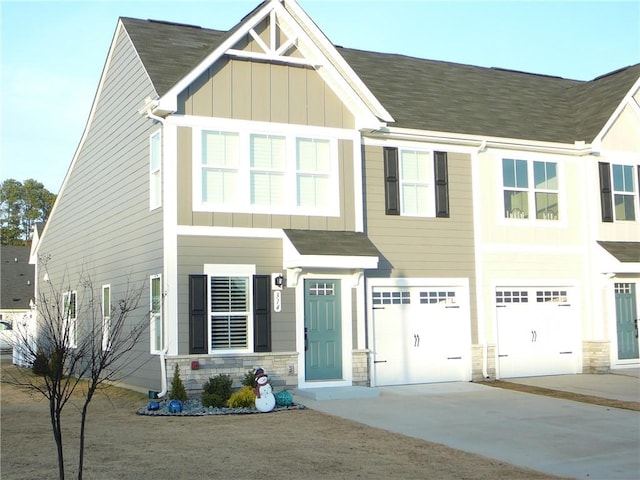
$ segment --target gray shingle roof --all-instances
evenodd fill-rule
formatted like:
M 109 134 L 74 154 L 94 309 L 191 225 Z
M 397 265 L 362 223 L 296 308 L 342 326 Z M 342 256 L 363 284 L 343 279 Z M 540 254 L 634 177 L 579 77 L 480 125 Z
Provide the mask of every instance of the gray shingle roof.
M 380 257 L 380 253 L 370 240 L 364 233 L 341 231 L 318 231 L 285 229 L 284 232 L 296 249 L 302 255 L 356 256 L 373 256 Z
M 421 59 L 395 54 L 380 53 L 337 47 L 338 51 L 397 122 L 393 126 L 444 132 L 566 143 L 583 140 L 589 142 L 593 140 L 633 84 L 640 76 L 640 65 L 631 66 L 587 82 L 534 74 Z M 159 95 L 163 95 L 236 29 L 226 32 L 165 22 L 121 18 Z
M 29 303 L 34 297 L 34 289 L 35 267 L 34 265 L 29 264 L 30 246 L 12 246 L 2 245 L 0 248 L 0 309 L 4 310 L 25 309 L 29 309 Z
M 597 243 L 618 260 L 623 263 L 630 262 L 640 262 L 640 242 L 622 241 L 597 241 Z

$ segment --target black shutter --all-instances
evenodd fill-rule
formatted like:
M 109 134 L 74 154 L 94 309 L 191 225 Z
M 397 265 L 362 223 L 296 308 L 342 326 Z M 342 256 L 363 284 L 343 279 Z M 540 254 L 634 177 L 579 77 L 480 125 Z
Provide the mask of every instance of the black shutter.
M 254 340 L 254 352 L 271 352 L 271 304 L 270 300 L 271 294 L 271 275 L 254 275 L 253 280 Z
M 398 149 L 394 147 L 383 147 L 384 163 L 385 189 L 385 211 L 387 215 L 400 215 L 399 198 L 399 177 L 398 154 Z
M 434 166 L 435 188 L 435 197 L 436 217 L 448 218 L 450 216 L 449 209 L 448 178 L 448 161 L 447 152 L 434 152 Z
M 204 354 L 208 353 L 207 340 L 207 275 L 189 275 L 189 354 Z
M 610 165 L 609 163 L 599 162 L 600 193 L 601 201 L 602 222 L 613 222 L 613 216 L 612 195 L 611 184 Z

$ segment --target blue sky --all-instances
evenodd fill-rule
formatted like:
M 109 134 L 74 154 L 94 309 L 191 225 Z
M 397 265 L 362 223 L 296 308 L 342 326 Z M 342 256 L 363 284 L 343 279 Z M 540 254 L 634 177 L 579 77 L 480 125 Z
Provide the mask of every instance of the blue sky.
M 424 58 L 491 67 L 498 67 L 583 80 L 588 80 L 625 66 L 640 63 L 640 1 L 485 1 L 401 1 L 297 0 L 333 43 L 347 47 L 409 55 Z M 35 178 L 54 194 L 58 192 L 82 135 L 119 16 L 165 20 L 223 30 L 231 28 L 258 4 L 260 0 L 156 1 L 60 1 L 0 0 L 0 141 L 0 180 Z

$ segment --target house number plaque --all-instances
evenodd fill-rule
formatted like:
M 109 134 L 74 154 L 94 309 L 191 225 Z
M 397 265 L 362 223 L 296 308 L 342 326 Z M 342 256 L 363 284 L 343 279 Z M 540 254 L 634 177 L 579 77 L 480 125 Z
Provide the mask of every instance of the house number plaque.
M 282 292 L 279 290 L 275 290 L 273 293 L 273 304 L 274 312 L 278 313 L 281 312 L 282 305 L 281 304 L 281 296 Z

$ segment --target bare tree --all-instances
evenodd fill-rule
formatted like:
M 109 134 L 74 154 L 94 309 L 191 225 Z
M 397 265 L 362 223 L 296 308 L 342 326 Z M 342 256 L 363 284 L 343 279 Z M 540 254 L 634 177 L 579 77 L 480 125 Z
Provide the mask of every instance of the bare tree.
M 34 391 L 45 397 L 49 404 L 50 418 L 57 449 L 59 476 L 61 480 L 65 479 L 65 467 L 62 430 L 62 412 L 74 393 L 83 393 L 83 399 L 80 407 L 80 428 L 78 470 L 77 478 L 81 480 L 83 475 L 85 430 L 89 406 L 97 391 L 105 385 L 122 380 L 126 376 L 128 365 L 142 363 L 131 361 L 142 355 L 134 348 L 149 325 L 149 310 L 136 319 L 131 318 L 133 313 L 142 309 L 141 300 L 146 286 L 135 287 L 127 283 L 123 298 L 103 306 L 102 294 L 98 294 L 90 278 L 86 275 L 79 280 L 77 291 L 68 287 L 57 290 L 50 282 L 46 292 L 40 292 L 37 304 L 37 333 L 33 337 L 26 332 L 20 332 L 14 347 L 23 349 L 22 353 L 32 366 L 31 371 L 26 371 L 5 381 Z

